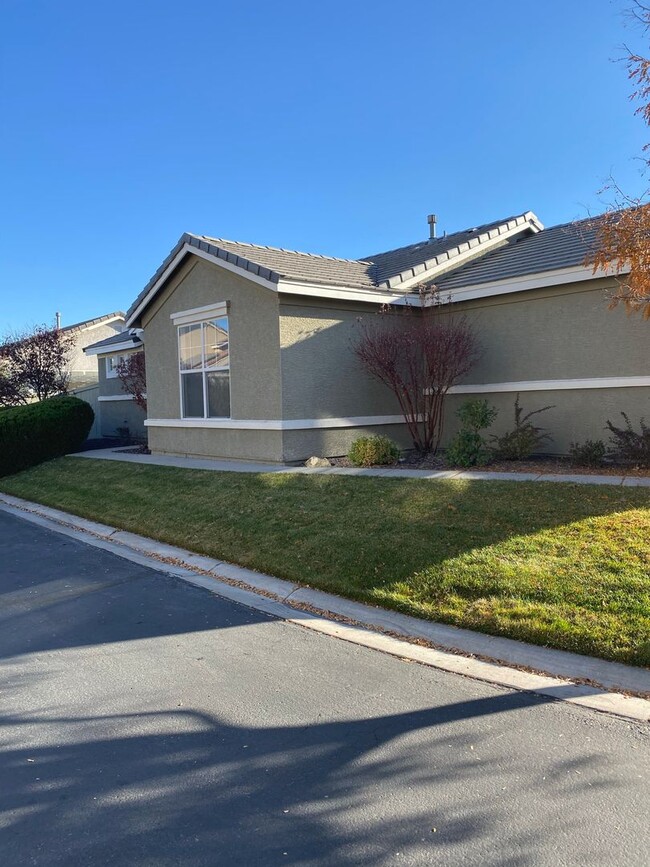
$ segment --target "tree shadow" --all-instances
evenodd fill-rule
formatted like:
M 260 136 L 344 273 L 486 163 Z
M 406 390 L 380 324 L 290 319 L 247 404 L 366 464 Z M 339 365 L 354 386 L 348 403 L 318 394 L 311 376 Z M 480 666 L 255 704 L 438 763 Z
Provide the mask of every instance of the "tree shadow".
M 33 741 L 30 747 L 12 745 L 0 755 L 0 815 L 5 817 L 4 842 L 0 843 L 4 864 L 69 865 L 111 864 L 122 865 L 372 865 L 402 863 L 475 863 L 517 865 L 536 864 L 539 851 L 554 847 L 554 819 L 510 820 L 514 802 L 534 798 L 535 780 L 509 777 L 507 745 L 489 758 L 480 758 L 480 736 L 473 738 L 477 753 L 469 749 L 466 736 L 454 732 L 453 723 L 538 708 L 545 699 L 517 692 L 373 718 L 266 727 L 241 726 L 214 715 L 186 710 L 101 717 L 5 716 L 2 729 Z M 545 794 L 569 805 L 581 791 L 581 779 L 610 790 L 616 786 L 594 754 L 577 761 L 572 768 L 560 759 L 552 763 L 557 780 Z M 579 823 L 564 815 L 562 834 L 572 833 Z M 500 791 L 507 779 L 508 796 Z

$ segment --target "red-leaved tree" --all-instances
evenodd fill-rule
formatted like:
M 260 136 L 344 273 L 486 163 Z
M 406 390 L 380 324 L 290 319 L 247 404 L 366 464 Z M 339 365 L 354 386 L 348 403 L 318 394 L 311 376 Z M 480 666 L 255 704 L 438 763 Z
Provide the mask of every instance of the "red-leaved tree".
M 464 316 L 441 315 L 435 309 L 407 308 L 403 315 L 385 314 L 360 323 L 360 336 L 354 348 L 357 357 L 368 372 L 391 390 L 396 397 L 404 417 L 415 448 L 423 452 L 434 451 L 438 448 L 442 434 L 444 401 L 449 389 L 474 366 L 480 354 L 479 346 L 474 330 Z
M 147 408 L 146 391 L 146 377 L 145 354 L 143 350 L 130 354 L 123 358 L 118 365 L 117 370 L 117 374 L 120 380 L 123 391 L 132 396 L 136 404 L 146 412 Z
M 27 403 L 35 399 L 39 401 L 67 391 L 69 379 L 68 362 L 74 338 L 67 332 L 43 325 L 37 326 L 30 331 L 8 335 L 0 345 L 0 404 L 10 406 Z

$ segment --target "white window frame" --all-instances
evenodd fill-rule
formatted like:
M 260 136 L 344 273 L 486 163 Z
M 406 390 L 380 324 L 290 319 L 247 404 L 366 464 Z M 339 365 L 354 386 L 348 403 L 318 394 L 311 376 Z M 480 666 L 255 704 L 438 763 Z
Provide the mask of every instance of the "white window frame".
M 122 361 L 127 357 L 127 354 L 121 353 L 115 354 L 107 355 L 105 359 L 105 374 L 107 379 L 118 378 L 117 368 Z M 113 365 L 114 359 L 116 360 L 114 368 Z
M 230 322 L 227 305 L 223 303 L 209 307 L 174 314 L 170 317 L 176 326 L 177 336 L 177 358 L 179 377 L 179 403 L 181 419 L 186 421 L 209 420 L 230 420 L 232 416 L 230 365 L 211 366 L 205 367 L 205 330 L 202 324 L 220 319 L 227 319 L 229 356 L 230 359 Z M 226 416 L 208 416 L 207 373 L 222 373 L 228 373 L 230 414 Z M 201 341 L 202 363 L 201 368 L 194 368 L 187 370 L 181 370 L 181 354 L 180 329 L 194 325 L 201 325 Z M 202 377 L 203 416 L 186 416 L 183 397 L 183 375 L 200 373 Z

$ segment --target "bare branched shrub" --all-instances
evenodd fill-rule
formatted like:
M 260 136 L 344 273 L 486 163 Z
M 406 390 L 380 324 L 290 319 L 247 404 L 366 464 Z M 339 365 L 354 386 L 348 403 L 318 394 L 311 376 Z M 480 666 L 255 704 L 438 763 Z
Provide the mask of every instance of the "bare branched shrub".
M 415 448 L 423 452 L 434 451 L 438 448 L 442 433 L 444 400 L 450 388 L 472 369 L 480 354 L 475 333 L 465 317 L 442 316 L 437 309 L 407 308 L 403 315 L 381 315 L 360 324 L 360 337 L 354 348 L 357 356 L 366 370 L 393 392 L 397 399 Z

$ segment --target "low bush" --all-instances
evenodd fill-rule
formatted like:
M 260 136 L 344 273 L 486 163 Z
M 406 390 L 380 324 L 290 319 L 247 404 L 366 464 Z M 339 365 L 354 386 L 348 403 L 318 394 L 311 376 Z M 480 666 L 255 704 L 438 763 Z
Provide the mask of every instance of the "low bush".
M 569 451 L 573 464 L 577 466 L 588 467 L 599 467 L 603 465 L 607 451 L 605 444 L 602 440 L 587 440 L 581 443 L 575 442 L 571 443 Z
M 551 436 L 541 427 L 534 425 L 530 420 L 533 416 L 554 408 L 554 404 L 531 411 L 524 415 L 518 393 L 514 405 L 514 427 L 500 436 L 493 436 L 495 457 L 505 460 L 523 460 L 538 450 L 543 442 L 552 440 Z
M 353 443 L 348 454 L 348 458 L 354 466 L 367 467 L 374 465 L 389 465 L 396 462 L 400 454 L 400 448 L 386 436 L 370 436 L 357 438 Z
M 650 428 L 642 417 L 640 421 L 640 432 L 635 431 L 628 416 L 625 412 L 621 412 L 626 426 L 618 428 L 608 419 L 605 425 L 611 434 L 610 439 L 612 446 L 612 455 L 615 459 L 641 467 L 646 468 L 650 467 Z
M 496 418 L 498 411 L 489 405 L 486 400 L 468 401 L 461 406 L 456 413 L 461 422 L 461 428 L 448 447 L 445 455 L 447 463 L 453 466 L 468 467 L 485 465 L 490 457 L 487 441 L 479 432 L 490 426 Z
M 77 398 L 69 396 L 58 396 L 36 403 L 7 409 L 0 413 L 0 476 L 6 476 L 55 457 L 79 450 L 87 436 L 94 419 L 94 413 L 89 404 Z

